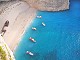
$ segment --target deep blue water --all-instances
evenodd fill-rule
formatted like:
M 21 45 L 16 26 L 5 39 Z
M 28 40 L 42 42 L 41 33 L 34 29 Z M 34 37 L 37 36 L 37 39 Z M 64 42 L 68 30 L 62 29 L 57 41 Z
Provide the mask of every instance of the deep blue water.
M 80 1 L 78 0 L 73 0 L 71 1 L 70 2 L 70 9 L 65 11 L 57 12 L 41 12 L 39 11 L 37 15 L 41 15 L 42 17 L 41 19 L 35 18 L 33 22 L 30 26 L 26 31 L 19 45 L 18 44 L 18 48 L 16 50 L 14 55 L 15 55 L 16 60 L 80 60 Z M 28 50 L 34 53 L 34 56 L 30 56 L 26 54 L 26 51 Z M 31 42 L 29 39 L 30 36 L 36 39 L 37 42 L 35 43 Z M 37 31 L 34 31 L 30 28 L 35 27 L 37 28 Z M 43 27 L 41 24 L 43 21 L 46 25 L 46 27 Z

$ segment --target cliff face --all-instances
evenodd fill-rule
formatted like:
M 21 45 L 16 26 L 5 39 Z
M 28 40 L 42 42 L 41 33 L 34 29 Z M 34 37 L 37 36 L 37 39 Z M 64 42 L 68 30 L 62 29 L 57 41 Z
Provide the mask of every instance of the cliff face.
M 30 6 L 39 10 L 46 11 L 56 11 L 69 9 L 69 0 L 24 0 L 22 1 L 26 1 Z
M 13 53 L 5 42 L 3 37 L 2 37 L 0 33 L 0 60 L 15 60 L 14 55 L 13 57 Z M 2 54 L 1 55 L 1 53 L 2 53 Z
M 0 2 L 3 1 L 12 1 L 10 0 L 0 0 Z

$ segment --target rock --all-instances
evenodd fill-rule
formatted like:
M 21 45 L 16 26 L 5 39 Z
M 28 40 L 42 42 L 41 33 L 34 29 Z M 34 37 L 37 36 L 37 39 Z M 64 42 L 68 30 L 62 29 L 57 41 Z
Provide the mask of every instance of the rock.
M 22 0 L 25 1 L 32 7 L 38 9 L 36 10 L 47 11 L 57 11 L 69 9 L 69 0 Z
M 0 2 L 3 1 L 12 1 L 10 0 L 0 0 Z

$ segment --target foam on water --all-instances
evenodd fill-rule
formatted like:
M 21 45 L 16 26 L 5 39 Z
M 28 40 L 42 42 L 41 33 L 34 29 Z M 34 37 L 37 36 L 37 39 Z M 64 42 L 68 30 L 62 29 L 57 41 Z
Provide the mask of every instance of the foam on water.
M 35 19 L 28 29 L 27 31 L 26 29 L 26 31 L 22 39 L 22 40 L 18 46 L 17 50 L 16 48 L 15 56 L 16 60 L 80 60 L 80 6 L 79 8 L 80 4 L 80 1 L 78 0 L 75 0 L 71 1 L 70 9 L 65 11 L 57 12 L 40 12 L 39 10 L 38 15 L 41 15 L 42 17 L 41 19 L 35 18 Z M 34 56 L 30 56 L 26 54 L 26 51 L 28 50 L 34 53 Z M 30 36 L 34 38 L 36 38 L 34 39 L 38 42 L 34 43 L 29 40 L 29 38 Z M 37 28 L 37 31 L 34 31 L 30 28 L 35 27 Z M 44 22 L 46 25 L 45 27 L 40 23 Z

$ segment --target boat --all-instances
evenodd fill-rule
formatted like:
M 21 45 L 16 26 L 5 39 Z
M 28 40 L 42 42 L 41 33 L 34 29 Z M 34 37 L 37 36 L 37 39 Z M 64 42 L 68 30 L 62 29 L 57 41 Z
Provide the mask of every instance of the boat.
M 34 27 L 32 27 L 32 30 L 38 30 Z
M 28 51 L 26 51 L 26 54 L 30 54 L 28 55 L 33 56 L 34 54 L 32 52 Z
M 42 25 L 45 26 L 46 26 L 45 23 L 42 22 Z
M 28 39 L 32 41 L 32 42 L 36 42 L 36 40 L 31 37 Z
M 37 16 L 37 18 L 42 18 L 42 16 Z

